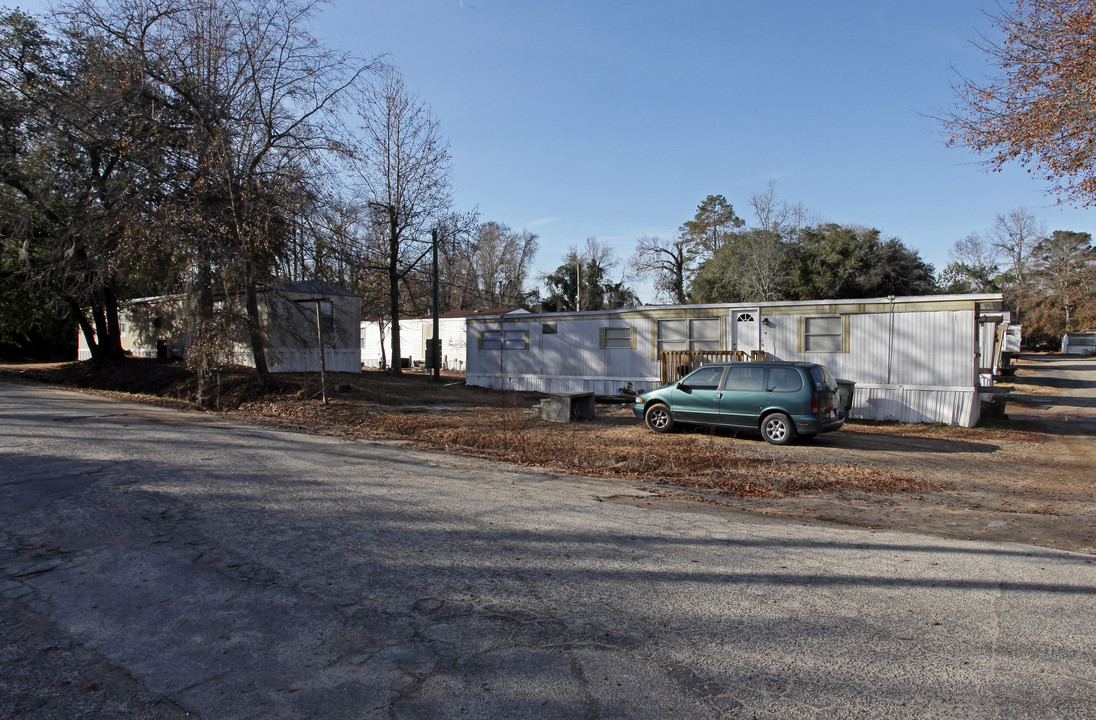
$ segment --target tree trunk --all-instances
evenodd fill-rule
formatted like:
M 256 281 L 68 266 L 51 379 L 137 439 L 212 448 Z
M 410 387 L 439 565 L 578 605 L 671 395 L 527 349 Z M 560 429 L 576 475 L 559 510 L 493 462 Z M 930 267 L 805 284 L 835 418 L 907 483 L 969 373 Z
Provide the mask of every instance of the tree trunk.
M 248 332 L 258 381 L 264 387 L 268 387 L 270 383 L 270 374 L 265 355 L 265 340 L 260 321 L 257 290 L 251 262 L 247 262 L 245 266 L 246 280 L 246 296 L 245 300 Z
M 393 208 L 389 208 L 389 249 L 388 266 L 391 334 L 392 342 L 392 360 L 389 372 L 394 375 L 402 375 L 402 365 L 400 339 L 399 266 L 398 268 L 399 252 L 398 221 Z
M 73 298 L 66 296 L 65 301 L 72 311 L 77 320 L 79 326 L 90 352 L 92 361 L 100 361 L 100 351 L 95 330 L 91 322 L 88 318 L 85 312 Z
M 381 360 L 381 370 L 387 370 L 388 368 L 387 356 L 385 348 L 384 337 L 385 326 L 382 320 L 378 320 L 378 327 L 380 344 Z
M 102 305 L 101 300 L 97 299 L 92 304 L 90 310 L 94 324 L 97 341 L 97 348 L 98 352 L 93 353 L 93 357 L 96 361 L 105 363 L 113 360 L 110 349 L 109 332 L 106 317 L 106 313 Z
M 113 362 L 121 362 L 125 357 L 121 344 L 118 301 L 116 294 L 111 286 L 106 286 L 102 291 L 104 312 L 106 317 L 107 332 L 106 339 L 106 356 Z
M 198 345 L 197 382 L 197 402 L 200 407 L 205 407 L 206 400 L 205 387 L 211 360 L 209 356 L 209 346 L 205 339 L 214 311 L 214 301 L 212 283 L 212 264 L 210 242 L 204 235 L 198 242 L 198 257 L 195 281 L 197 301 L 196 316 L 192 321 L 194 336 L 199 339 Z

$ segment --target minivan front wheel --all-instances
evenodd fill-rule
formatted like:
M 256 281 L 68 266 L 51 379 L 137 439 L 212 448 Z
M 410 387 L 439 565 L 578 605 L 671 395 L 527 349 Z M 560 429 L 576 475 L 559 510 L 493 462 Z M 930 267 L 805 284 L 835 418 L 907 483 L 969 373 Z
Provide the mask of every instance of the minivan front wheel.
M 771 413 L 763 418 L 761 425 L 761 432 L 764 439 L 771 444 L 780 445 L 785 445 L 790 443 L 795 437 L 795 428 L 790 417 L 782 413 Z
M 670 410 L 665 404 L 653 404 L 645 411 L 645 421 L 649 428 L 656 432 L 663 433 L 670 432 L 674 426 L 674 420 Z

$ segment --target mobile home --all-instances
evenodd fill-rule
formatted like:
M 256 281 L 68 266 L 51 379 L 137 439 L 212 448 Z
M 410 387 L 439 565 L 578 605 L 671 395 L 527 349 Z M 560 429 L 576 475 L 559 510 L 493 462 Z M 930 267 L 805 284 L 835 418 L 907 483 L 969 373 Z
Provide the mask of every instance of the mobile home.
M 598 312 L 547 313 L 468 318 L 466 381 L 472 385 L 549 393 L 585 390 L 607 395 L 650 389 L 674 379 L 697 358 L 751 357 L 816 362 L 827 366 L 838 378 L 855 382 L 850 417 L 973 426 L 980 417 L 981 394 L 993 381 L 993 355 L 1002 304 L 1001 294 L 963 295 L 790 302 L 656 306 Z M 686 357 L 686 368 L 671 364 L 668 377 L 666 358 Z
M 524 310 L 513 308 L 496 308 L 482 311 L 463 310 L 449 311 L 439 314 L 439 337 L 441 341 L 442 368 L 463 373 L 466 363 L 467 319 L 482 315 L 495 316 L 528 313 Z M 360 332 L 361 366 L 369 368 L 380 368 L 394 363 L 391 348 L 391 324 L 362 319 Z M 400 351 L 404 365 L 411 366 L 425 362 L 427 354 L 427 340 L 433 338 L 433 317 L 400 319 Z
M 1096 353 L 1096 330 L 1087 330 L 1080 332 L 1068 332 L 1063 335 L 1061 350 L 1063 354 L 1091 355 Z
M 259 312 L 266 343 L 266 362 L 271 372 L 305 372 L 320 370 L 316 311 L 324 334 L 326 369 L 333 372 L 361 372 L 360 357 L 357 347 L 358 325 L 360 321 L 360 296 L 341 289 L 313 281 L 301 281 L 259 291 Z M 171 295 L 125 301 L 119 311 L 123 351 L 137 357 L 162 358 L 185 357 L 191 341 L 183 295 Z M 243 325 L 243 297 L 235 296 L 215 300 L 215 306 L 227 320 L 224 362 L 254 366 L 254 359 Z M 91 354 L 83 334 L 78 331 L 78 360 L 90 359 Z

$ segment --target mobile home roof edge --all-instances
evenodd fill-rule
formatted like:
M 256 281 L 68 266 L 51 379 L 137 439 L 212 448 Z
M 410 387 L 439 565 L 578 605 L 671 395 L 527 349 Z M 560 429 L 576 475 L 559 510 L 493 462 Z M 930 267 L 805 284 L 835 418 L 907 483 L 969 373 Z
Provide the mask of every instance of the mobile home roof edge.
M 846 305 L 932 303 L 938 304 L 960 302 L 1003 302 L 1003 293 L 986 293 L 984 294 L 962 294 L 919 296 L 893 296 L 870 298 L 830 299 L 799 301 L 779 301 L 667 305 L 646 305 L 629 308 L 599 310 L 527 313 L 522 315 L 522 319 L 543 318 L 562 318 L 601 315 L 622 315 L 673 310 L 723 310 L 769 308 L 787 308 Z M 504 313 L 493 314 L 488 311 L 469 319 L 481 320 L 503 317 Z

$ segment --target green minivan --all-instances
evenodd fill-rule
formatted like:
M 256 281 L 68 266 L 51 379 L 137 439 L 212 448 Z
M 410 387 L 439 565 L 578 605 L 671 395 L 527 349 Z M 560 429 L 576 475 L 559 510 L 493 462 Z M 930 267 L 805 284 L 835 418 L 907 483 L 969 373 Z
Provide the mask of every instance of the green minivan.
M 839 389 L 836 380 L 826 367 L 814 363 L 766 362 L 715 363 L 704 365 L 675 383 L 646 392 L 636 397 L 632 412 L 655 432 L 669 432 L 678 424 L 702 425 L 757 430 L 768 443 L 780 445 L 790 443 L 797 436 L 810 436 L 839 429 L 845 421 L 844 411 L 839 405 Z

